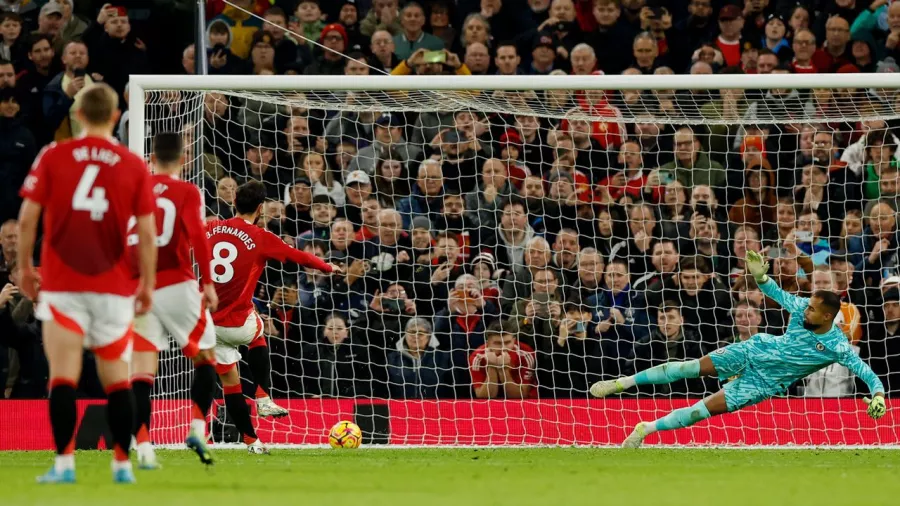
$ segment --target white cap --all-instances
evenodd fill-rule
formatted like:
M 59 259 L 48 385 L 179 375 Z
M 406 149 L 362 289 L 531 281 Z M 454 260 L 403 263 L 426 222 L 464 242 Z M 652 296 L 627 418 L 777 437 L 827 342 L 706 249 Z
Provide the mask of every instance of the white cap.
M 349 173 L 345 181 L 345 185 L 349 185 L 355 183 L 366 184 L 370 184 L 371 182 L 369 175 L 365 172 L 361 170 L 356 170 L 350 173 Z
M 900 276 L 891 276 L 881 281 L 881 286 L 884 286 L 892 284 L 896 284 L 900 283 Z

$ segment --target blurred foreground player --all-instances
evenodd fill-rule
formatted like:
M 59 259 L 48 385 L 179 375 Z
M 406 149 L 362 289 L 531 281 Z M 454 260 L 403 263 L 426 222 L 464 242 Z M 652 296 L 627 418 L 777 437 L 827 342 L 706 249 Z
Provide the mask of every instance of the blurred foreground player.
M 136 318 L 134 324 L 134 353 L 132 361 L 132 384 L 136 405 L 135 435 L 140 469 L 159 468 L 149 435 L 152 412 L 151 395 L 158 366 L 159 352 L 168 349 L 169 334 L 175 339 L 185 356 L 192 360 L 195 369 L 191 386 L 192 420 L 185 444 L 197 453 L 204 464 L 212 464 L 212 458 L 206 443 L 206 418 L 214 397 L 216 378 L 214 350 L 215 332 L 210 311 L 216 310 L 218 299 L 210 275 L 210 254 L 205 235 L 204 210 L 199 189 L 192 183 L 181 180 L 184 144 L 181 135 L 174 133 L 159 133 L 154 139 L 151 160 L 153 174 L 151 178 L 156 205 L 157 249 L 157 272 L 152 311 Z M 201 291 L 193 270 L 192 250 L 204 283 Z M 137 238 L 129 235 L 129 246 Z
M 255 434 L 248 407 L 244 400 L 237 365 L 241 357 L 238 347 L 249 346 L 248 359 L 254 379 L 264 395 L 257 398 L 257 408 L 259 416 L 283 416 L 288 414 L 287 410 L 275 405 L 268 395 L 270 382 L 270 363 L 261 318 L 254 310 L 252 299 L 260 276 L 268 260 L 290 261 L 328 273 L 341 272 L 337 266 L 325 262 L 311 254 L 290 247 L 274 234 L 255 225 L 266 199 L 266 188 L 261 182 L 251 181 L 239 187 L 236 193 L 234 204 L 238 216 L 225 220 L 215 220 L 207 223 L 207 238 L 212 252 L 211 275 L 220 299 L 219 308 L 212 314 L 216 329 L 216 368 L 223 385 L 226 406 L 251 453 L 269 453 Z
M 150 174 L 144 162 L 111 138 L 120 115 L 116 92 L 106 84 L 94 84 L 80 91 L 74 103 L 75 115 L 84 129 L 80 138 L 50 145 L 38 156 L 21 190 L 24 201 L 19 216 L 20 233 L 17 263 L 21 268 L 21 288 L 25 295 L 37 301 L 36 315 L 43 323 L 43 342 L 50 369 L 50 417 L 57 454 L 54 466 L 37 481 L 44 483 L 70 483 L 75 481 L 74 436 L 77 415 L 75 393 L 81 372 L 83 347 L 94 352 L 97 371 L 108 397 L 107 417 L 114 444 L 113 478 L 118 484 L 135 482 L 128 453 L 134 424 L 134 405 L 129 378 L 129 364 L 132 352 L 131 326 L 135 315 L 150 311 L 156 270 L 156 232 Z M 136 217 L 136 238 L 140 278 L 135 282 L 126 250 L 130 217 Z M 43 236 L 40 278 L 33 263 L 36 228 L 43 212 Z
M 791 316 L 785 335 L 756 334 L 746 341 L 726 346 L 698 360 L 666 363 L 643 371 L 633 376 L 595 383 L 590 390 L 595 397 L 604 397 L 637 385 L 670 383 L 682 379 L 714 375 L 727 382 L 723 389 L 692 406 L 676 410 L 656 421 L 639 423 L 623 443 L 623 447 L 638 448 L 646 436 L 654 432 L 687 427 L 715 415 L 733 412 L 786 392 L 791 384 L 835 362 L 846 367 L 866 383 L 873 397 L 863 399 L 868 404 L 867 413 L 873 419 L 881 418 L 886 412 L 883 385 L 875 373 L 855 354 L 842 330 L 833 322 L 841 309 L 841 301 L 835 293 L 825 290 L 815 291 L 811 298 L 801 298 L 786 292 L 767 276 L 769 265 L 757 252 L 748 251 L 746 258 L 747 271 L 753 275 L 764 294 L 779 303 Z

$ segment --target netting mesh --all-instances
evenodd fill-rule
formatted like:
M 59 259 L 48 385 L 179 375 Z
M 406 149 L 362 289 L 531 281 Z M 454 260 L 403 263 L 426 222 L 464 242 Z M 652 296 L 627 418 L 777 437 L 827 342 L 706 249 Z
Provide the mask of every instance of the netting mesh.
M 520 91 L 216 91 L 203 92 L 146 91 L 146 138 L 168 128 L 186 132 L 191 178 L 206 191 L 208 217 L 231 217 L 235 186 L 253 178 L 264 182 L 270 199 L 258 222 L 288 243 L 346 267 L 345 276 L 327 276 L 289 264 L 270 263 L 257 288 L 255 303 L 264 320 L 271 354 L 273 396 L 291 410 L 291 417 L 262 425 L 264 437 L 276 443 L 322 443 L 323 428 L 350 414 L 367 421 L 367 436 L 378 442 L 405 444 L 600 444 L 613 442 L 635 422 L 720 389 L 718 379 L 689 380 L 634 390 L 622 401 L 587 403 L 590 383 L 640 371 L 666 361 L 695 359 L 758 333 L 783 334 L 788 316 L 743 273 L 746 250 L 762 251 L 772 262 L 772 277 L 789 292 L 804 296 L 819 288 L 838 292 L 845 303 L 838 320 L 854 347 L 882 378 L 890 395 L 900 387 L 898 269 L 896 128 L 900 113 L 897 89 L 614 91 L 540 90 Z M 710 441 L 728 444 L 873 443 L 896 437 L 897 426 L 887 417 L 879 434 L 857 417 L 858 406 L 848 399 L 866 390 L 843 367 L 835 364 L 786 389 L 783 398 L 752 409 L 745 418 L 729 417 L 694 429 L 691 439 L 664 435 L 663 443 Z M 160 397 L 187 400 L 190 365 L 173 352 L 162 361 Z M 187 422 L 189 409 L 174 402 L 154 431 L 156 442 L 176 442 Z M 484 340 L 491 322 L 501 322 L 514 341 Z M 226 421 L 215 437 L 228 439 Z M 468 399 L 498 399 L 489 403 L 470 403 Z

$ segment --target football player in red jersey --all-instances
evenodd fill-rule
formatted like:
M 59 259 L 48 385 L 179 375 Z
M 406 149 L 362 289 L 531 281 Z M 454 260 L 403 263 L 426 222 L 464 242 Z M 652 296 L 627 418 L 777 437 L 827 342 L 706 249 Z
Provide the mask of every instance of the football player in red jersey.
M 152 187 L 156 199 L 157 253 L 157 273 L 153 307 L 150 312 L 134 319 L 134 355 L 132 361 L 132 386 L 136 403 L 136 438 L 139 467 L 143 469 L 159 468 L 149 435 L 152 412 L 151 395 L 158 366 L 159 351 L 168 349 L 168 332 L 194 364 L 195 370 L 191 387 L 192 420 L 185 444 L 197 453 L 204 464 L 213 464 L 206 442 L 206 418 L 214 397 L 216 378 L 214 350 L 215 332 L 210 311 L 216 310 L 218 299 L 210 275 L 210 254 L 205 235 L 204 208 L 200 191 L 194 184 L 181 180 L 184 157 L 184 142 L 178 133 L 160 133 L 155 136 L 151 161 L 153 170 Z M 194 273 L 191 249 L 205 283 L 200 289 Z M 130 235 L 129 245 L 137 238 Z
M 238 188 L 234 203 L 237 215 L 231 219 L 209 221 L 206 226 L 207 239 L 212 252 L 211 275 L 220 299 L 219 308 L 212 314 L 216 329 L 216 366 L 225 394 L 226 408 L 240 430 L 251 453 L 269 453 L 256 436 L 247 405 L 244 401 L 237 364 L 241 357 L 239 346 L 248 346 L 251 371 L 257 384 L 267 395 L 270 382 L 270 363 L 261 319 L 254 309 L 252 299 L 260 276 L 268 260 L 290 261 L 328 273 L 340 272 L 340 267 L 325 262 L 313 255 L 290 247 L 274 234 L 255 225 L 266 199 L 266 189 L 261 182 L 251 181 Z M 257 398 L 258 413 L 262 416 L 288 413 L 266 395 Z
M 131 326 L 135 315 L 150 311 L 156 271 L 156 232 L 150 174 L 144 161 L 111 139 L 120 114 L 117 95 L 107 84 L 94 84 L 83 89 L 75 98 L 75 117 L 83 129 L 82 137 L 50 145 L 38 156 L 20 192 L 24 200 L 19 217 L 20 234 L 17 260 L 21 270 L 21 288 L 25 295 L 37 302 L 35 316 L 43 322 L 43 342 L 50 369 L 50 417 L 57 453 L 54 467 L 37 479 L 43 483 L 74 483 L 74 434 L 77 416 L 75 395 L 82 368 L 82 347 L 90 349 L 96 358 L 97 373 L 108 395 L 107 417 L 114 443 L 113 477 L 116 483 L 134 483 L 134 477 L 128 455 L 134 423 L 134 406 L 128 372 L 132 349 Z M 129 219 L 135 216 L 140 279 L 135 281 L 126 248 Z M 41 253 L 41 272 L 39 278 L 33 262 L 37 224 L 43 213 L 44 236 Z

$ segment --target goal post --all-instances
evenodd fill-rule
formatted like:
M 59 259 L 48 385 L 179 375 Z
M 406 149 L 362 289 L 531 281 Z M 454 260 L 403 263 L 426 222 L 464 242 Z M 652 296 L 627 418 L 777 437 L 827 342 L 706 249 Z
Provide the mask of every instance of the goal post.
M 132 76 L 129 86 L 129 148 L 147 159 L 153 133 L 174 128 L 188 135 L 189 177 L 205 190 L 209 216 L 229 217 L 230 181 L 262 180 L 271 194 L 260 223 L 293 245 L 347 266 L 350 277 L 320 277 L 295 266 L 269 263 L 253 302 L 265 320 L 272 365 L 272 396 L 292 414 L 278 421 L 257 420 L 263 441 L 291 445 L 324 445 L 330 425 L 352 418 L 364 429 L 366 442 L 399 445 L 610 445 L 620 443 L 638 420 L 651 420 L 722 388 L 716 378 L 634 390 L 614 399 L 591 400 L 586 388 L 594 381 L 633 373 L 670 360 L 690 360 L 760 333 L 784 334 L 788 316 L 744 275 L 742 259 L 747 249 L 760 249 L 771 259 L 773 277 L 790 292 L 804 297 L 821 288 L 838 292 L 845 304 L 837 320 L 855 350 L 879 375 L 892 396 L 900 386 L 900 314 L 897 206 L 900 80 L 892 74 L 725 74 L 710 75 L 472 76 Z M 667 445 L 896 445 L 900 422 L 891 412 L 877 423 L 866 418 L 861 396 L 869 392 L 841 366 L 829 366 L 759 405 L 647 441 Z M 157 444 L 177 444 L 189 420 L 189 363 L 173 352 L 163 355 L 152 435 Z M 513 347 L 498 366 L 490 355 L 499 341 Z M 514 344 L 492 336 L 512 334 Z

